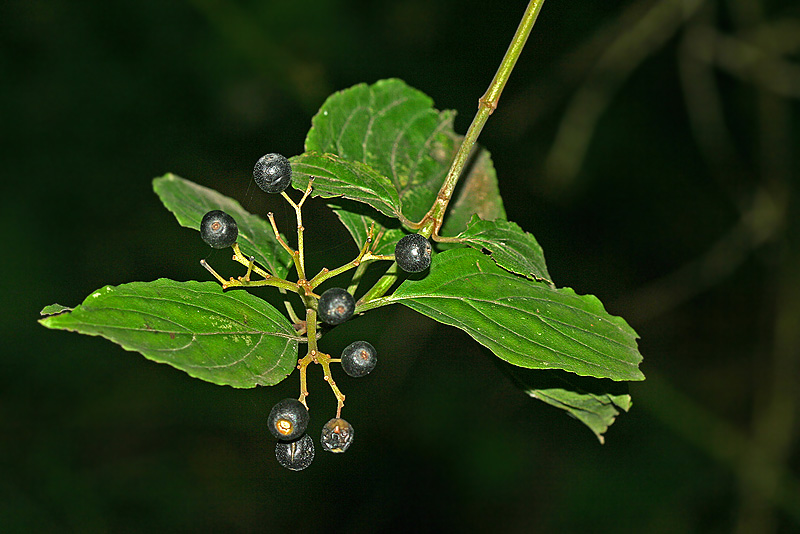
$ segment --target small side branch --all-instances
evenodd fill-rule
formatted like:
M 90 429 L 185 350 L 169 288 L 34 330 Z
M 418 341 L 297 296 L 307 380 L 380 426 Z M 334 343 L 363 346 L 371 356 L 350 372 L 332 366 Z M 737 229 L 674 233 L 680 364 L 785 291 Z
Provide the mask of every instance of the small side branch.
M 309 285 L 312 289 L 329 279 L 354 268 L 359 268 L 363 265 L 369 262 L 379 260 L 394 260 L 394 256 L 384 255 L 374 255 L 370 250 L 373 240 L 373 235 L 374 227 L 371 227 L 365 242 L 356 258 L 350 262 L 342 266 L 332 270 L 324 268 L 313 278 L 309 281 Z
M 327 354 L 320 352 L 317 347 L 316 326 L 317 319 L 315 310 L 311 309 L 307 309 L 306 319 L 307 327 L 308 351 L 307 355 L 298 361 L 298 368 L 300 371 L 300 395 L 299 400 L 308 409 L 306 398 L 309 396 L 307 385 L 307 368 L 313 362 L 322 366 L 324 375 L 324 379 L 330 386 L 337 401 L 337 417 L 341 417 L 341 411 L 344 405 L 345 396 L 338 387 L 333 379 L 331 371 L 330 364 L 334 360 Z
M 298 251 L 292 251 L 284 242 L 280 243 L 292 254 L 300 280 L 305 280 L 306 277 L 305 272 L 304 235 L 304 228 L 302 220 L 302 206 L 311 193 L 313 184 L 313 178 L 309 180 L 306 190 L 298 203 L 296 203 L 291 199 L 285 191 L 281 193 L 283 197 L 290 205 L 294 209 L 296 216 L 298 243 Z M 277 235 L 279 235 L 271 213 L 270 216 L 270 221 Z M 282 241 L 279 236 L 279 241 Z

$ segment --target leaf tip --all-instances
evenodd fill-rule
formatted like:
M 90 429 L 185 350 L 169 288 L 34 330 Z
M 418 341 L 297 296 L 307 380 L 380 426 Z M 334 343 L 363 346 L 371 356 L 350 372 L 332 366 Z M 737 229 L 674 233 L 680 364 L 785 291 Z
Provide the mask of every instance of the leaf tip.
M 154 177 L 152 181 L 154 186 L 155 186 L 163 182 L 174 180 L 176 177 L 176 175 L 170 172 L 168 172 L 161 176 L 155 177 Z
M 40 315 L 46 317 L 53 316 L 70 312 L 74 309 L 72 308 L 55 303 L 50 305 L 46 306 L 40 311 Z

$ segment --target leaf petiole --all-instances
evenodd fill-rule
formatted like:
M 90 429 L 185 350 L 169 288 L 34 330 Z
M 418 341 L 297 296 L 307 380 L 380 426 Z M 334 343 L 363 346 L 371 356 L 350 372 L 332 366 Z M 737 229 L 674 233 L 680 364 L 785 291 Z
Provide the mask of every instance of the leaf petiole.
M 363 276 L 369 264 L 362 262 L 357 267 L 355 272 L 352 277 L 351 282 L 347 289 L 350 294 L 354 295 L 357 290 Z
M 390 296 L 383 296 L 368 300 L 359 300 L 356 307 L 354 313 L 358 314 L 387 305 L 395 303 Z
M 355 313 L 359 313 L 380 306 L 368 305 L 373 301 L 383 296 L 397 281 L 399 268 L 395 261 L 379 280 L 357 302 Z

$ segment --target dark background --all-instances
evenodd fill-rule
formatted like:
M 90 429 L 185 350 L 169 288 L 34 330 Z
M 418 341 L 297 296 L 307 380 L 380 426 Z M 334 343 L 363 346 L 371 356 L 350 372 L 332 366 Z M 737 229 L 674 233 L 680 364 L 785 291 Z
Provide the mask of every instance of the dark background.
M 339 381 L 348 397 L 346 416 L 357 430 L 356 444 L 344 455 L 321 454 L 304 473 L 279 468 L 263 423 L 273 402 L 297 392 L 296 376 L 275 387 L 241 391 L 204 383 L 100 339 L 45 329 L 36 323 L 40 308 L 55 301 L 72 307 L 101 285 L 159 278 L 209 280 L 198 259 L 218 260 L 191 230 L 180 228 L 151 190 L 151 179 L 170 171 L 233 196 L 256 213 L 275 208 L 249 187 L 252 165 L 264 152 L 300 153 L 311 116 L 331 91 L 394 76 L 429 94 L 440 109 L 458 109 L 457 130 L 464 133 L 524 10 L 524 1 L 402 0 L 396 2 L 219 0 L 86 2 L 59 0 L 9 0 L 0 5 L 0 140 L 2 191 L 0 426 L 0 523 L 4 532 L 95 531 L 374 531 L 417 530 L 540 532 L 789 532 L 800 527 L 797 378 L 800 355 L 800 250 L 797 209 L 800 8 L 790 0 L 547 2 L 481 142 L 492 151 L 509 217 L 540 240 L 556 284 L 595 295 L 638 330 L 647 381 L 630 385 L 634 408 L 617 419 L 602 446 L 583 425 L 519 392 L 469 336 L 398 308 L 378 311 L 338 328 L 326 341 L 331 349 L 363 336 L 380 348 L 381 364 L 367 379 Z M 335 220 L 319 216 L 311 253 L 351 256 L 353 246 L 328 228 Z M 312 427 L 327 419 L 334 405 L 316 369 L 311 369 Z

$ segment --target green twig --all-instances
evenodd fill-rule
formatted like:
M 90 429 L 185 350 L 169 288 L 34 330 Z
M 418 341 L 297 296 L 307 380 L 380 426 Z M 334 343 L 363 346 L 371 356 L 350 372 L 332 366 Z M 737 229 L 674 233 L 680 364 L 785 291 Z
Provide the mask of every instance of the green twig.
M 419 233 L 427 237 L 439 238 L 438 234 L 443 222 L 445 212 L 462 172 L 469 158 L 471 152 L 483 128 L 489 117 L 497 107 L 500 96 L 520 55 L 543 4 L 544 0 L 530 0 L 522 19 L 507 51 L 487 91 L 479 100 L 478 110 L 461 144 L 434 204 L 421 222 Z

